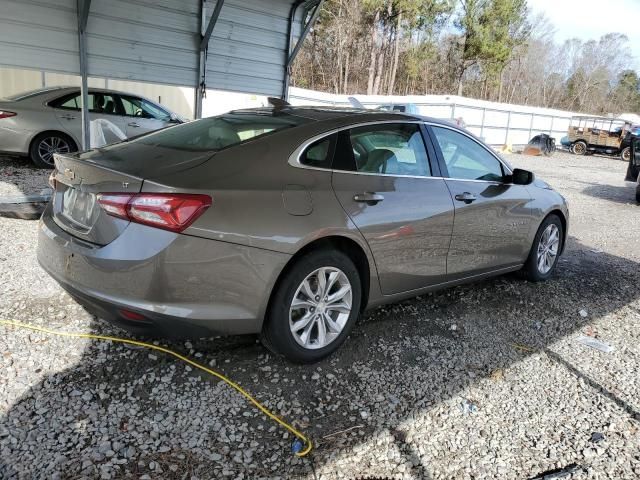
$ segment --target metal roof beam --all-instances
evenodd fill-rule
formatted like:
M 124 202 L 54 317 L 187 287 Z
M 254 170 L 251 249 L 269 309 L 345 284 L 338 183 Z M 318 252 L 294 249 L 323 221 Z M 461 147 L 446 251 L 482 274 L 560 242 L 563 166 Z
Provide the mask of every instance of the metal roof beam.
M 199 47 L 199 55 L 197 81 L 195 92 L 194 118 L 198 119 L 202 117 L 202 106 L 203 100 L 206 96 L 206 70 L 208 47 L 212 33 L 220 15 L 224 0 L 217 0 L 211 16 L 207 23 L 206 16 L 206 6 L 207 0 L 202 0 L 201 7 L 201 35 Z M 207 25 L 206 29 L 202 29 L 206 21 Z
M 305 25 L 292 51 L 290 46 L 293 42 L 293 26 L 298 9 L 302 4 L 307 3 L 306 0 L 300 0 L 293 4 L 289 21 L 289 35 L 285 60 L 285 72 L 282 95 L 283 99 L 287 100 L 291 71 L 291 67 L 295 59 L 307 36 L 320 13 L 322 6 L 325 0 L 315 0 L 315 7 L 308 21 Z M 305 18 L 307 15 L 305 12 Z
M 88 105 L 88 75 L 87 60 L 86 37 L 86 31 L 91 2 L 91 0 L 77 0 L 78 39 L 79 51 L 79 67 L 81 79 L 81 88 L 82 106 L 81 110 L 82 126 L 82 149 L 87 150 L 90 146 L 90 131 Z
M 287 60 L 286 67 L 289 68 L 292 64 L 304 42 L 305 39 L 319 15 L 324 0 L 319 0 L 316 4 L 310 19 L 305 25 L 303 30 L 293 50 L 289 55 Z
M 205 32 L 202 37 L 200 45 L 200 50 L 207 50 L 208 46 L 213 30 L 218 20 L 223 4 L 224 4 L 224 0 L 217 0 L 215 8 L 209 21 Z

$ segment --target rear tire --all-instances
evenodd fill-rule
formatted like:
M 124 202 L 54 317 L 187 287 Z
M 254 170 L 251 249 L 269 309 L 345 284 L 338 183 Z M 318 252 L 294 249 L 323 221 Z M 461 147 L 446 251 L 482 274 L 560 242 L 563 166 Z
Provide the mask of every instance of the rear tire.
M 579 140 L 574 143 L 571 148 L 571 152 L 575 154 L 576 155 L 585 155 L 587 152 L 587 145 L 585 141 Z
M 35 137 L 30 144 L 29 155 L 32 161 L 37 167 L 50 169 L 54 168 L 53 154 L 57 153 L 67 153 L 74 152 L 78 150 L 77 146 L 71 137 L 61 132 L 43 132 Z
M 271 351 L 297 363 L 313 363 L 329 355 L 339 348 L 349 334 L 359 315 L 362 298 L 361 280 L 357 269 L 351 260 L 344 254 L 335 250 L 319 250 L 303 255 L 284 275 L 273 292 L 261 337 L 263 344 Z
M 564 235 L 562 222 L 557 215 L 551 214 L 544 219 L 535 235 L 529 256 L 522 270 L 523 277 L 529 281 L 536 282 L 545 281 L 552 276 L 557 266 L 559 256 L 562 249 Z
M 629 147 L 625 147 L 621 152 L 621 154 L 620 155 L 622 160 L 626 162 L 629 162 L 631 158 L 631 148 Z

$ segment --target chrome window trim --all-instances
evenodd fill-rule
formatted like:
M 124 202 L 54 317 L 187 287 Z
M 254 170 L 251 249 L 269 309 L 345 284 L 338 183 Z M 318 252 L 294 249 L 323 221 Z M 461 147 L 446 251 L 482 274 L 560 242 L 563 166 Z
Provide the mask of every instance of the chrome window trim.
M 329 171 L 340 174 L 359 175 L 371 176 L 382 177 L 405 178 L 422 179 L 431 179 L 446 180 L 445 178 L 437 176 L 421 176 L 415 175 L 393 174 L 389 174 L 366 172 L 358 172 L 342 170 L 326 170 Z
M 428 179 L 441 179 L 444 177 L 434 176 L 423 176 L 396 174 L 387 174 L 368 172 L 360 172 L 309 166 L 301 163 L 300 158 L 303 152 L 312 144 L 316 142 L 339 132 L 356 128 L 376 125 L 391 124 L 412 124 L 419 125 L 425 122 L 418 120 L 379 120 L 368 122 L 358 123 L 333 129 L 314 136 L 307 140 L 297 147 L 289 157 L 288 164 L 297 168 L 328 172 L 343 173 L 355 175 L 363 175 L 383 177 L 394 177 Z M 425 143 L 425 152 L 427 152 L 428 161 L 432 162 L 429 157 L 427 148 Z
M 485 183 L 493 184 L 498 185 L 513 185 L 513 183 L 499 182 L 501 181 L 491 180 L 487 180 L 469 179 L 465 179 L 453 177 L 442 177 L 445 181 L 449 180 L 454 181 L 464 182 Z
M 501 182 L 493 180 L 486 180 L 466 179 L 453 177 L 437 176 L 424 176 L 408 175 L 350 171 L 310 166 L 301 163 L 300 158 L 305 149 L 317 141 L 343 131 L 358 127 L 385 124 L 420 124 L 448 129 L 461 134 L 475 142 L 483 148 L 500 163 L 509 174 L 513 173 L 510 167 L 488 147 L 466 132 L 451 126 L 432 122 L 416 120 L 388 120 L 384 121 L 375 121 L 360 123 L 333 129 L 314 136 L 307 140 L 297 147 L 289 157 L 288 164 L 297 168 L 319 171 L 341 173 L 353 175 L 360 175 L 384 177 L 394 177 L 424 179 L 439 179 L 501 185 L 512 185 L 512 183 Z
M 491 149 L 468 133 L 456 128 L 447 125 L 439 124 L 431 122 L 423 122 L 428 126 L 448 129 L 461 134 L 467 137 L 483 148 L 501 164 L 509 174 L 513 173 L 512 169 Z M 450 177 L 444 177 L 446 178 L 469 181 L 481 181 L 486 182 L 503 183 L 501 182 L 490 181 L 480 180 L 473 180 L 461 179 Z

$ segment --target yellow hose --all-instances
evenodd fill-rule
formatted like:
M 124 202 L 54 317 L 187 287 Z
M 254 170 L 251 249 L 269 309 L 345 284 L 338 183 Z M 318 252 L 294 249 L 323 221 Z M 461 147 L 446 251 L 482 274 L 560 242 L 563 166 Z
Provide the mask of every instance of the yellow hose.
M 56 331 L 23 323 L 4 320 L 0 320 L 0 324 L 27 329 L 52 335 L 108 341 L 134 345 L 147 348 L 168 354 L 223 381 L 241 394 L 255 406 L 260 411 L 272 420 L 276 422 L 302 441 L 306 446 L 302 451 L 294 453 L 300 457 L 306 456 L 313 448 L 312 443 L 306 436 L 289 424 L 270 411 L 239 385 L 220 373 L 206 367 L 170 349 L 144 342 L 128 339 L 116 337 L 82 333 L 66 332 Z

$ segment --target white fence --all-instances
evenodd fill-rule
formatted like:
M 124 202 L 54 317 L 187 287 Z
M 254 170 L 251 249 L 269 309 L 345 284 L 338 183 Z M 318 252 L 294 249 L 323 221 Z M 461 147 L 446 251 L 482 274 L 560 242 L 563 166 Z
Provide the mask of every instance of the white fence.
M 566 135 L 570 120 L 574 113 L 560 110 L 497 103 L 455 96 L 437 95 L 413 96 L 379 96 L 353 95 L 366 107 L 375 108 L 383 104 L 405 104 L 410 103 L 416 105 L 420 114 L 436 118 L 453 119 L 462 118 L 466 124 L 468 129 L 491 145 L 525 145 L 535 134 L 546 133 L 556 138 L 557 143 Z M 290 88 L 289 102 L 295 105 L 330 105 L 341 106 L 350 105 L 348 96 L 295 88 Z

